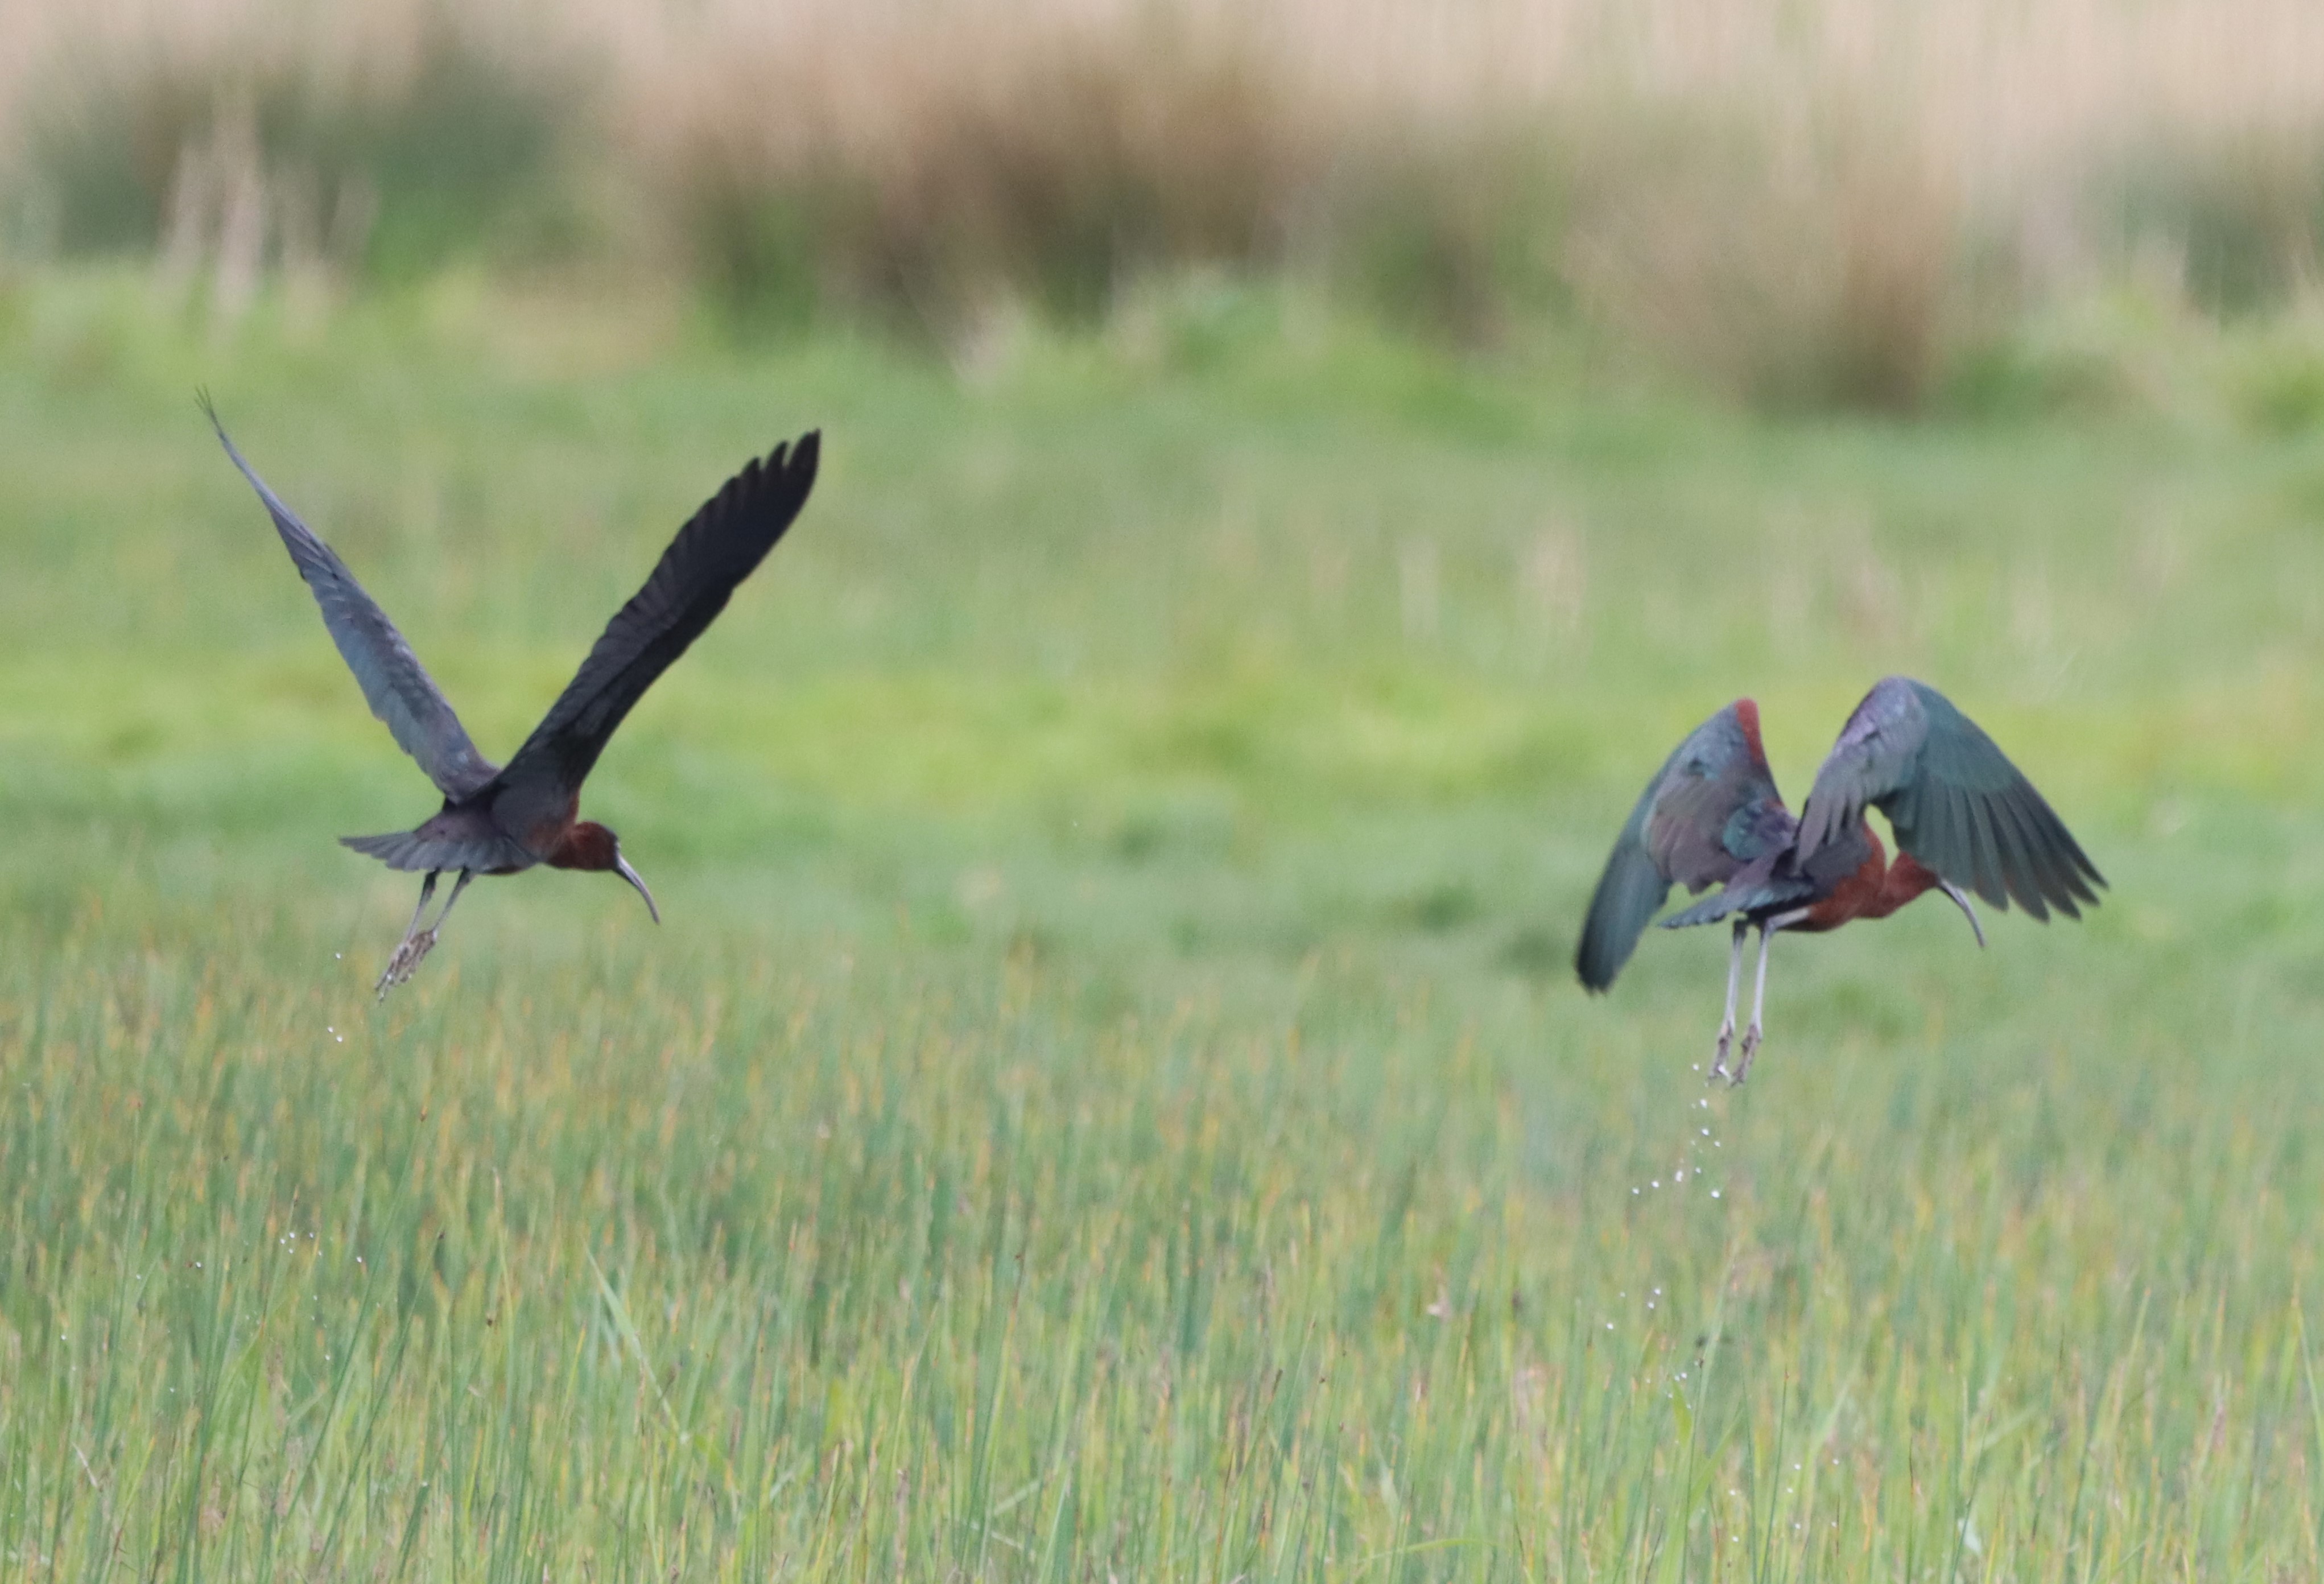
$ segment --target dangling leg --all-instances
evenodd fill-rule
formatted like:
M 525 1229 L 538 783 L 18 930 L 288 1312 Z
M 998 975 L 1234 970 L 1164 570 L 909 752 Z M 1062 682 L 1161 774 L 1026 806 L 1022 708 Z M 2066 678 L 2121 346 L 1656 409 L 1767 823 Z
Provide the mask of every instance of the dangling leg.
M 1803 914 L 1780 915 L 1761 923 L 1760 929 L 1760 947 L 1756 980 L 1753 1012 L 1740 1045 L 1739 1060 L 1732 1076 L 1732 1084 L 1738 1086 L 1743 1082 L 1762 1038 L 1762 1018 L 1769 944 L 1775 933 L 1801 917 Z
M 387 989 L 400 981 L 399 972 L 407 972 L 410 963 L 418 961 L 412 945 L 420 932 L 420 923 L 437 886 L 439 871 L 430 870 L 425 875 L 418 903 L 409 926 L 385 969 L 375 985 L 375 995 L 383 998 Z
M 1734 1035 L 1737 1002 L 1740 972 L 1748 925 L 1745 918 L 1738 916 L 1734 922 L 1731 939 L 1730 962 L 1724 1018 L 1715 1044 L 1714 1055 L 1707 1081 L 1715 1081 L 1728 1076 L 1725 1064 Z
M 377 997 L 383 999 L 388 990 L 407 981 L 437 942 L 438 934 L 475 872 L 463 868 L 446 903 L 433 924 L 424 930 L 418 929 L 419 919 L 437 878 L 431 871 L 423 886 L 420 910 L 415 912 L 413 928 L 396 951 L 375 989 Z

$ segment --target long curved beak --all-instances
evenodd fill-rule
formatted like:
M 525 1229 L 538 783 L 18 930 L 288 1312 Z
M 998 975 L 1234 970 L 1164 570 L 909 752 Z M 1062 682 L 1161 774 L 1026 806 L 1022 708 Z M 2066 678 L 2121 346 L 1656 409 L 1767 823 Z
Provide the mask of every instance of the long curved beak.
M 644 901 L 654 922 L 659 925 L 659 913 L 653 897 L 642 878 L 626 860 L 616 852 L 613 867 L 616 872 L 637 890 Z
M 1969 897 L 1961 889 L 1949 881 L 1940 880 L 1940 888 L 1962 911 L 1970 924 L 1979 947 L 1983 949 L 1986 944 L 1978 919 Z

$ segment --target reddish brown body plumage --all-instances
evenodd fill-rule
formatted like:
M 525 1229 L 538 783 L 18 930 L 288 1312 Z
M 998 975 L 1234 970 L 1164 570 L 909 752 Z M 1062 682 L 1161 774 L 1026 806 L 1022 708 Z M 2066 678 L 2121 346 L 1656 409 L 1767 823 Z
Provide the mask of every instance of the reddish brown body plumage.
M 1864 862 L 1826 896 L 1811 906 L 1803 920 L 1787 927 L 1805 933 L 1826 933 L 1855 920 L 1885 918 L 1941 883 L 1941 878 L 1907 854 L 1901 854 L 1890 864 L 1878 837 L 1865 822 L 1861 835 L 1871 850 Z

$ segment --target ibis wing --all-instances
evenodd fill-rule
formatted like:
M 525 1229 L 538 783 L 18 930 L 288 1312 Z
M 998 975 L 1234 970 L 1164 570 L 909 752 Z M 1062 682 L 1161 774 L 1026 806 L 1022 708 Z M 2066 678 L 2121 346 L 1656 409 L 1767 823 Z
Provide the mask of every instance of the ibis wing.
M 240 454 L 205 397 L 202 405 L 229 457 L 259 495 L 293 561 L 313 594 L 332 638 L 355 677 L 374 714 L 387 725 L 395 741 L 449 798 L 462 798 L 489 782 L 498 769 L 477 751 L 448 702 L 383 611 L 364 590 L 333 550 L 312 532 L 273 493 Z
M 1748 700 L 1720 709 L 1684 741 L 1651 780 L 1618 838 L 1590 904 L 1574 962 L 1583 986 L 1595 992 L 1609 986 L 1674 882 L 1696 892 L 1730 879 L 1747 864 L 1787 847 L 1794 828 L 1753 731 L 1742 715 Z
M 680 530 L 640 591 L 614 615 L 566 690 L 509 763 L 503 779 L 578 790 L 608 739 L 640 697 L 723 610 L 735 586 L 753 571 L 798 515 L 814 484 L 819 455 L 819 432 L 812 432 L 744 466 Z
M 2080 904 L 2096 905 L 2103 877 L 2042 796 L 1984 732 L 1934 689 L 1907 678 L 1889 677 L 1876 686 L 1854 712 L 1818 774 L 1802 817 L 1798 847 L 1802 862 L 1854 826 L 1867 805 L 1879 808 L 1889 821 L 1900 849 L 1949 881 L 1969 888 L 1993 906 L 2005 908 L 2013 898 L 2037 919 L 2047 919 L 2049 907 L 2078 918 Z
M 530 867 L 539 861 L 511 838 L 484 832 L 448 836 L 433 834 L 424 827 L 420 830 L 389 833 L 382 835 L 341 837 L 341 844 L 379 860 L 394 870 L 419 872 L 467 870 L 481 873 L 510 872 Z

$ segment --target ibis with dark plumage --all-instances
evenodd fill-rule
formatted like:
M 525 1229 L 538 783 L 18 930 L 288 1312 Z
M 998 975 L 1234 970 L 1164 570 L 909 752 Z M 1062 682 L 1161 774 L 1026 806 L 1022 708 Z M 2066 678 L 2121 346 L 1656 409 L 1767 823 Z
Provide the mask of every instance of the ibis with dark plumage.
M 1746 697 L 1721 709 L 1681 744 L 1649 784 L 1618 839 L 1591 899 L 1575 958 L 1579 979 L 1591 993 L 1608 990 L 1674 884 L 1717 893 L 1660 921 L 1667 929 L 1733 919 L 1725 1017 L 1715 1045 L 1711 1076 L 1742 1083 L 1761 1040 L 1768 944 L 1778 931 L 1819 932 L 1889 915 L 1931 889 L 1941 891 L 1965 913 L 1981 947 L 1985 938 L 1969 892 L 2005 911 L 2013 898 L 2038 921 L 2095 903 L 2103 877 L 2043 798 L 1982 730 L 1931 686 L 1895 676 L 1879 682 L 1857 707 L 1817 774 L 1803 812 L 1796 819 L 1782 802 L 1763 750 L 1757 704 Z M 1731 1073 L 1728 1067 L 1747 930 L 1760 930 L 1753 1013 Z M 1869 807 L 1886 815 L 1899 851 L 1893 863 L 1865 815 Z
M 337 555 L 281 502 L 238 452 L 206 398 L 202 405 L 228 456 L 261 498 L 372 709 L 443 794 L 441 809 L 414 830 L 342 839 L 344 844 L 399 870 L 425 875 L 412 922 L 375 986 L 378 995 L 406 981 L 430 950 L 448 914 L 474 876 L 514 874 L 537 866 L 616 873 L 638 891 L 656 923 L 659 916 L 650 890 L 606 826 L 578 818 L 579 790 L 610 737 L 641 696 L 706 628 L 794 520 L 814 486 L 820 436 L 814 431 L 744 466 L 679 530 L 641 589 L 612 619 L 567 687 L 505 767 L 485 760 L 400 631 L 357 583 Z M 432 923 L 421 927 L 440 874 L 457 871 L 453 890 Z

